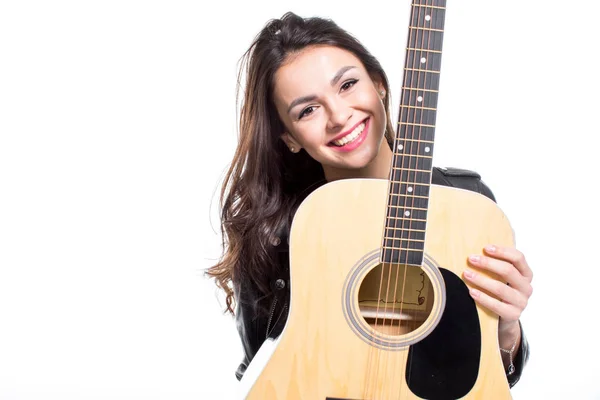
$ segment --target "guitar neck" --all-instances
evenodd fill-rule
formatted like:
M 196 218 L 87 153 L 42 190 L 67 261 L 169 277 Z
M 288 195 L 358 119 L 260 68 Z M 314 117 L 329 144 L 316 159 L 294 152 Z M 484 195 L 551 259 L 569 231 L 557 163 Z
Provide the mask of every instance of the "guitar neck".
M 383 241 L 382 262 L 390 262 L 421 266 L 423 261 L 427 211 L 433 164 L 432 165 L 440 75 L 446 0 L 413 0 L 411 10 L 399 113 L 397 134 L 394 144 L 385 232 Z

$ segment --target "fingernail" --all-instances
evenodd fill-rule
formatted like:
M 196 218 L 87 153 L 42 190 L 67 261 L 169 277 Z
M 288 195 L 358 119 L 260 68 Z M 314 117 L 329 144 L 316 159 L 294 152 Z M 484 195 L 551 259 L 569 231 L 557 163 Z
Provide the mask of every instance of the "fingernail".
M 469 270 L 465 270 L 464 273 L 465 277 L 469 278 L 467 279 L 472 279 L 475 275 L 473 271 Z
M 480 258 L 480 256 L 476 255 L 471 255 L 470 257 L 469 255 L 469 260 L 475 263 L 479 262 Z
M 492 245 L 489 245 L 485 247 L 485 250 L 491 253 L 494 253 L 496 251 L 496 247 Z
M 480 291 L 476 289 L 472 288 L 469 291 L 472 297 L 478 298 L 480 294 Z

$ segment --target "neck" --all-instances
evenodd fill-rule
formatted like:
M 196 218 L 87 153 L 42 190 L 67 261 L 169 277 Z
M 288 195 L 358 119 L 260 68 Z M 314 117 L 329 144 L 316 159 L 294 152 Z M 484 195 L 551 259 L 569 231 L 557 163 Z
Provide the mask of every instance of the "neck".
M 356 178 L 364 178 L 389 179 L 390 169 L 393 153 L 387 143 L 386 139 L 384 138 L 381 144 L 380 149 L 377 155 L 368 165 L 363 168 L 357 169 L 349 169 L 333 168 L 326 166 L 323 167 L 325 179 L 329 182 L 341 179 Z

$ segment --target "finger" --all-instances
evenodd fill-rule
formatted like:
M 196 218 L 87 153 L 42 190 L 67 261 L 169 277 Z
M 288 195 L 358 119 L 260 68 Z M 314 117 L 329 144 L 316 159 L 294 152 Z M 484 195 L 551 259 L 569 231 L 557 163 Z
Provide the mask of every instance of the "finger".
M 507 322 L 512 321 L 516 321 L 520 318 L 521 310 L 517 307 L 511 304 L 505 303 L 502 302 L 475 288 L 471 288 L 469 292 L 472 298 L 479 304 L 496 314 L 501 318 Z
M 533 276 L 533 272 L 529 266 L 525 258 L 524 254 L 515 248 L 492 245 L 484 247 L 485 252 L 492 257 L 501 259 L 507 261 L 516 267 L 519 272 L 531 282 Z
M 521 275 L 520 271 L 511 263 L 490 257 L 475 255 L 469 256 L 469 263 L 476 267 L 485 269 L 496 274 L 510 284 L 510 286 L 524 294 L 528 299 L 531 295 L 533 290 L 529 279 Z
M 490 278 L 474 270 L 466 269 L 464 273 L 465 278 L 471 283 L 493 295 L 502 302 L 515 306 L 520 309 L 520 313 L 527 306 L 528 298 L 516 289 L 501 282 L 495 279 Z

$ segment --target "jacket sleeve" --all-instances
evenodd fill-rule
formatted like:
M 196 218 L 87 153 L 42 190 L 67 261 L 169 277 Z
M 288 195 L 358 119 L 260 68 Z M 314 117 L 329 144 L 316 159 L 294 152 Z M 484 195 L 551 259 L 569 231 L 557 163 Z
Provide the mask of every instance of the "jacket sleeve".
M 235 372 L 236 377 L 239 381 L 241 379 L 249 363 L 249 359 L 248 354 L 249 352 L 247 340 L 248 336 L 246 332 L 250 327 L 248 327 L 246 321 L 249 319 L 244 318 L 247 312 L 246 307 L 240 303 L 240 285 L 235 283 L 234 288 L 234 296 L 236 300 L 235 319 L 237 329 L 241 340 L 244 353 L 243 359 Z
M 235 372 L 236 378 L 240 380 L 253 357 L 260 344 L 255 343 L 258 337 L 259 316 L 256 309 L 256 305 L 251 301 L 257 296 L 251 292 L 252 290 L 247 280 L 241 279 L 238 281 L 234 282 L 234 295 L 236 303 L 235 314 L 235 320 L 237 329 L 239 334 L 243 349 L 243 358 Z
M 521 343 L 519 348 L 515 354 L 513 358 L 513 363 L 515 370 L 513 374 L 507 375 L 508 382 L 511 388 L 518 382 L 521 376 L 524 367 L 529 357 L 529 344 L 525 336 L 523 328 L 521 322 L 519 321 L 521 333 Z

